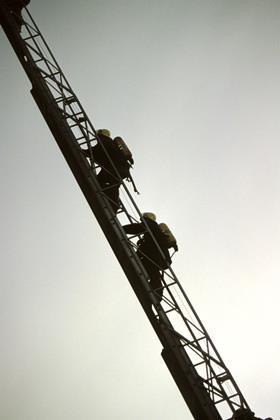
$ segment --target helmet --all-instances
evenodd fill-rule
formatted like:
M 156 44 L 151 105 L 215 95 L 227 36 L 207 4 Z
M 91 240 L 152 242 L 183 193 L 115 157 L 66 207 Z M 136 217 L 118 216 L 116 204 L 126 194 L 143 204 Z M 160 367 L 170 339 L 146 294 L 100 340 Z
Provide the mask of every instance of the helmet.
M 156 215 L 154 213 L 150 212 L 146 212 L 142 214 L 142 217 L 153 221 L 156 221 Z
M 111 137 L 111 134 L 109 130 L 107 129 L 100 129 L 96 131 L 98 132 L 96 133 L 104 135 L 108 137 Z

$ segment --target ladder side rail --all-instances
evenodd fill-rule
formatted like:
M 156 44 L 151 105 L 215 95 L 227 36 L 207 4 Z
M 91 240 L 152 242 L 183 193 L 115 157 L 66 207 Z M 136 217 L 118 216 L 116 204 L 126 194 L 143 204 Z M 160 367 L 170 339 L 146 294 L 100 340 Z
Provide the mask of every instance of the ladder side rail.
M 186 355 L 178 353 L 176 339 L 170 334 L 168 330 L 163 330 L 162 324 L 159 324 L 153 313 L 151 304 L 146 300 L 147 292 L 153 307 L 157 307 L 157 302 L 153 296 L 150 289 L 147 275 L 139 259 L 137 265 L 137 255 L 131 252 L 127 237 L 106 200 L 102 195 L 97 179 L 90 170 L 87 160 L 75 146 L 73 139 L 73 135 L 61 114 L 42 77 L 34 65 L 28 51 L 22 45 L 18 46 L 13 38 L 12 44 L 30 79 L 32 84 L 32 94 L 37 104 L 56 139 L 59 146 L 91 207 L 105 234 L 134 289 L 146 313 L 165 348 L 169 348 L 179 365 L 182 367 L 186 365 Z M 208 405 L 213 413 L 210 418 L 203 409 L 204 417 L 211 420 L 220 418 L 211 404 L 211 400 L 208 401 L 207 394 L 201 389 L 196 396 L 196 404 L 198 409 Z M 191 381 L 197 384 L 201 382 L 197 376 L 192 366 L 189 366 L 188 376 L 191 376 Z M 191 405 L 195 403 L 186 400 L 187 403 Z M 168 318 L 163 320 L 168 324 Z M 146 289 L 144 294 L 142 289 Z M 138 271 L 134 268 L 137 267 Z
M 158 305 L 157 301 L 153 296 L 148 280 L 148 276 L 136 253 L 132 251 L 127 239 L 127 237 L 123 230 L 110 206 L 108 206 L 107 201 L 102 194 L 102 191 L 96 178 L 90 170 L 90 167 L 85 157 L 81 153 L 79 164 L 80 171 L 82 168 L 81 161 L 84 165 L 89 174 L 83 174 L 83 178 L 87 178 L 87 181 L 94 185 L 94 188 L 91 188 L 92 197 L 90 197 L 86 194 L 88 200 L 91 208 L 95 210 L 94 202 L 92 198 L 97 199 L 99 203 L 101 202 L 103 212 L 105 212 L 106 218 L 117 237 L 118 241 L 112 244 L 112 248 L 115 250 L 117 245 L 121 244 L 125 251 L 126 257 L 121 257 L 121 266 L 128 262 L 136 263 L 138 277 L 146 280 L 144 284 L 145 288 L 145 294 L 149 295 L 154 307 Z M 41 111 L 45 113 L 44 108 L 45 103 L 40 103 L 40 96 L 36 92 L 36 88 L 32 93 Z M 104 217 L 100 218 L 100 214 L 97 214 L 97 219 L 102 227 L 104 223 Z M 53 128 L 48 120 L 48 116 L 43 114 L 50 127 L 52 132 L 56 130 Z M 105 234 L 111 244 L 111 236 L 108 237 L 108 229 L 106 229 Z M 55 115 L 52 115 L 51 121 L 55 120 Z M 56 128 L 62 125 L 60 120 Z M 166 317 L 164 321 L 168 324 L 168 318 Z M 70 138 L 70 133 L 67 133 L 67 137 Z M 64 129 L 70 128 L 65 125 Z M 69 158 L 67 160 L 70 165 L 71 165 Z M 78 152 L 74 149 L 75 152 Z M 84 168 L 83 172 L 85 172 Z M 79 179 L 78 181 L 80 185 Z
M 78 99 L 72 90 L 69 83 L 63 73 L 60 67 L 50 49 L 47 43 L 44 38 L 27 8 L 25 9 L 29 17 L 32 22 L 32 26 L 36 28 L 37 36 L 40 36 L 46 48 L 52 59 L 55 64 L 55 68 L 59 71 L 60 75 L 63 79 L 69 90 L 74 97 L 82 112 L 87 120 L 93 131 L 96 137 L 99 142 L 103 148 L 104 152 L 107 156 L 115 170 L 118 174 L 118 172 L 107 151 L 102 144 L 98 138 L 98 134 L 87 116 L 87 115 Z M 137 211 L 138 214 L 141 218 L 141 213 L 136 204 L 134 200 L 126 186 L 120 176 L 118 180 L 121 180 L 124 187 L 129 197 Z M 43 57 L 43 53 L 35 39 L 34 41 L 41 56 Z M 50 67 L 48 66 L 51 74 L 52 74 Z M 31 37 L 31 33 L 29 33 L 29 38 Z M 149 228 L 146 224 L 146 226 L 149 231 Z M 56 82 L 58 80 L 52 79 Z M 27 23 L 24 24 L 28 27 Z
M 205 328 L 202 323 L 198 315 L 186 294 L 184 290 L 174 272 L 170 266 L 169 269 L 177 283 L 184 297 L 196 318 L 200 326 L 203 330 L 205 335 L 210 343 L 214 351 L 217 355 L 221 362 L 224 364 L 221 357 L 218 352 Z M 37 27 L 36 23 L 29 12 L 27 8 L 26 9 L 28 15 L 37 31 L 40 35 L 48 51 L 54 62 L 56 67 L 60 72 L 65 82 L 69 88 L 72 92 L 74 94 L 68 82 L 61 69 L 44 38 L 40 32 L 38 27 Z M 138 214 L 141 218 L 141 214 L 133 198 L 130 193 L 127 189 L 125 183 L 124 186 L 129 197 L 137 211 Z M 144 219 L 143 221 L 145 224 L 147 229 L 153 238 L 153 239 L 162 255 L 164 257 L 160 247 Z M 180 308 L 176 302 L 176 305 L 183 319 L 185 319 Z M 79 103 L 80 107 L 83 111 L 84 115 L 86 115 L 85 111 L 84 111 L 82 106 L 79 102 L 77 97 L 77 103 Z M 96 136 L 97 133 L 92 125 L 93 130 Z M 106 156 L 110 159 L 110 155 Z M 175 301 L 174 296 L 172 301 Z M 105 153 L 107 152 L 104 148 Z M 111 161 L 112 165 L 114 163 Z M 90 119 L 89 122 L 91 125 Z M 98 134 L 97 137 L 98 140 Z
M 55 67 L 60 73 L 61 78 L 62 78 L 74 97 L 82 112 L 87 119 L 95 135 L 97 140 L 101 143 L 99 140 L 98 135 L 95 129 L 92 125 L 89 119 L 86 114 L 86 113 L 78 99 L 72 90 L 69 83 L 63 73 L 59 65 L 51 51 L 47 43 L 44 38 L 30 13 L 26 7 L 25 9 L 27 13 L 29 18 L 31 21 L 33 26 L 36 30 L 37 36 L 40 36 L 44 44 L 44 45 L 48 52 L 54 63 Z M 130 199 L 133 203 L 135 208 L 136 207 L 137 207 L 125 184 L 122 182 L 125 189 L 128 194 Z M 109 160 L 111 160 L 109 155 L 105 148 L 104 147 L 102 143 L 101 145 L 105 153 L 106 153 Z M 34 41 L 35 43 L 42 56 L 43 56 L 43 54 L 39 47 L 35 39 Z M 137 208 L 138 212 L 138 215 L 141 216 L 141 214 L 138 208 Z M 29 25 L 25 22 L 27 29 Z M 29 34 L 29 40 L 31 36 L 31 35 L 30 31 Z M 114 166 L 113 162 L 111 161 L 112 166 Z M 114 168 L 116 171 L 117 172 L 116 168 Z
M 175 274 L 171 267 L 169 267 L 174 279 L 177 283 L 179 287 L 190 307 L 204 333 L 207 338 L 208 342 L 210 342 L 212 348 L 217 355 L 220 360 L 221 365 L 225 365 L 221 358 L 214 345 L 209 335 L 204 327 L 193 306 L 185 293 L 185 292 Z M 122 182 L 123 185 L 130 199 L 136 208 L 138 214 L 141 218 L 141 214 L 136 204 L 131 196 L 129 191 L 127 189 L 126 185 Z M 143 221 L 146 225 L 148 232 L 149 230 L 152 237 L 163 257 L 164 256 L 158 244 L 144 219 Z M 43 37 L 42 38 L 58 69 L 60 68 L 45 41 Z M 182 317 L 185 322 L 185 318 L 183 315 L 179 305 L 177 303 L 173 296 L 172 299 L 177 307 Z M 194 339 L 193 331 L 189 328 L 189 324 L 186 324 Z M 60 70 L 62 74 L 64 79 L 70 88 L 70 86 L 66 79 L 61 70 Z M 35 22 L 32 18 L 33 24 L 39 32 L 39 30 Z M 98 141 L 98 135 L 95 130 L 93 126 L 92 127 Z M 80 108 L 83 109 L 81 104 L 80 103 Z M 107 152 L 105 148 L 104 150 L 105 154 Z M 106 156 L 110 159 L 110 155 Z M 114 166 L 113 162 L 110 163 Z M 86 114 L 83 110 L 85 116 Z M 90 119 L 89 122 L 91 125 Z M 116 171 L 117 172 L 116 168 L 114 168 Z M 212 368 L 211 371 L 213 374 Z M 170 293 L 169 289 L 168 290 Z
M 162 319 L 163 315 L 161 312 L 162 311 L 159 311 L 159 315 L 160 315 Z M 140 214 L 141 216 L 141 214 L 138 208 L 137 208 L 139 216 Z M 158 305 L 155 305 L 155 309 L 157 306 Z M 25 59 L 24 61 L 26 61 Z M 26 57 L 26 56 L 25 55 L 25 57 Z M 94 130 L 94 129 L 93 128 L 93 130 Z M 105 201 L 106 201 L 106 200 L 105 199 Z M 133 199 L 133 201 L 134 201 L 134 200 Z M 122 229 L 121 228 L 121 230 L 122 230 Z M 152 295 L 151 294 L 151 296 L 152 296 Z
M 33 27 L 35 27 L 37 32 L 42 40 L 56 67 L 68 88 L 71 93 L 75 98 L 77 103 L 78 103 L 80 108 L 87 119 L 97 139 L 103 148 L 103 149 L 115 170 L 118 174 L 118 172 L 107 151 L 99 140 L 98 135 L 95 129 L 88 118 L 86 113 L 78 99 L 72 90 L 70 85 L 68 81 L 62 71 L 59 65 L 51 51 L 46 41 L 40 31 L 36 23 L 30 13 L 26 7 L 25 9 L 32 23 Z M 180 288 L 193 312 L 199 323 L 205 331 L 207 336 L 209 337 L 198 316 L 191 304 L 184 291 L 180 283 L 170 266 L 170 270 L 173 276 Z M 141 218 L 141 213 L 139 209 L 129 191 L 120 176 L 119 177 L 130 200 L 135 208 L 137 212 L 139 217 Z M 162 257 L 164 258 L 164 255 L 152 232 L 147 224 L 144 219 L 142 220 L 154 241 L 160 252 Z M 181 313 L 181 311 L 178 305 L 177 306 Z
M 56 128 L 61 128 L 62 137 L 67 140 L 67 145 L 69 149 L 71 149 L 72 154 L 77 155 L 77 149 L 75 149 L 75 143 L 71 137 L 73 135 L 71 131 L 67 132 L 68 127 L 60 117 L 60 116 L 56 109 L 55 112 L 51 112 L 55 107 L 56 104 L 51 104 L 53 98 L 51 96 L 44 82 L 38 73 L 31 56 L 23 44 L 17 43 L 18 34 L 15 35 L 16 31 L 7 31 L 5 25 L 3 25 L 6 34 L 11 43 L 33 86 L 31 92 L 52 132 L 54 132 L 51 121 L 59 119 Z M 121 244 L 128 243 L 127 237 L 115 216 L 110 206 L 108 206 L 107 201 L 102 194 L 102 191 L 96 179 L 93 174 L 86 158 L 80 152 L 78 158 L 75 155 L 76 161 L 79 161 L 79 168 L 83 174 L 77 180 L 81 187 L 81 178 L 95 183 L 94 190 L 95 199 L 96 199 L 100 207 L 100 200 L 102 203 L 102 209 L 106 214 L 107 218 L 110 222 L 112 228 L 121 236 L 119 239 Z M 44 103 L 40 103 L 39 96 L 35 90 L 44 91 L 44 95 L 48 97 L 48 104 Z M 94 211 L 93 201 L 87 190 L 85 194 L 88 201 L 90 201 L 90 206 Z M 136 254 L 134 252 L 134 259 L 138 260 L 138 265 L 142 271 L 141 275 L 143 278 L 143 267 Z M 72 163 L 67 155 L 65 156 L 64 149 L 62 151 L 71 169 L 73 169 Z M 98 213 L 97 219 L 102 227 L 104 226 L 103 220 Z M 60 136 L 54 135 L 61 149 Z M 130 247 L 126 247 L 129 252 L 129 261 L 131 258 L 131 248 Z M 106 236 L 108 239 L 108 229 L 103 229 Z M 0 4 L 0 11 L 3 12 L 1 2 Z M 153 299 L 153 304 L 156 305 L 157 301 Z M 74 174 L 77 179 L 77 172 Z M 151 292 L 150 286 L 148 291 Z M 66 131 L 68 135 L 64 135 Z M 81 162 L 83 162 L 83 166 L 81 166 Z M 48 115 L 49 112 L 53 115 Z

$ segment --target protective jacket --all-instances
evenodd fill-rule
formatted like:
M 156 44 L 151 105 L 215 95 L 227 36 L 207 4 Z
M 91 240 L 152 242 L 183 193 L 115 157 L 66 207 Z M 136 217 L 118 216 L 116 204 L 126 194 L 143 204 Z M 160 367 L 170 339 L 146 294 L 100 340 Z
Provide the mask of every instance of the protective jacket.
M 129 171 L 130 165 L 121 153 L 115 146 L 113 141 L 113 139 L 100 133 L 98 135 L 100 142 L 89 150 L 85 150 L 85 156 L 90 157 L 92 152 L 93 159 L 103 168 L 110 172 L 113 176 L 117 175 L 110 161 L 111 159 L 118 172 L 122 179 L 123 179 L 129 176 Z M 108 153 L 110 160 L 107 155 Z
M 143 237 L 139 240 L 137 253 L 146 265 L 149 261 L 149 259 L 152 260 L 151 264 L 155 263 L 160 269 L 165 269 L 172 263 L 168 249 L 166 245 L 166 241 L 158 225 L 155 221 L 149 219 L 145 219 L 145 223 L 146 222 L 152 234 L 152 235 L 150 233 L 143 222 L 139 223 L 135 223 L 123 226 L 126 233 L 133 234 L 143 234 Z M 157 245 L 154 241 L 152 236 L 153 235 L 155 239 L 159 246 L 160 250 L 159 250 Z M 161 252 L 163 253 L 164 257 L 162 256 Z

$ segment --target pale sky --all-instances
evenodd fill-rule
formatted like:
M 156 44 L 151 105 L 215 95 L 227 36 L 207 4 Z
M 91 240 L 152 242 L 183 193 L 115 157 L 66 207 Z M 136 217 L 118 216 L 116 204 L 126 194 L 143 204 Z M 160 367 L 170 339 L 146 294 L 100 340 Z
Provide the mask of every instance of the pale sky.
M 109 128 L 114 136 L 121 135 L 132 149 L 135 162 L 133 174 L 141 195 L 135 198 L 142 211 L 155 211 L 159 221 L 167 222 L 178 240 L 179 251 L 174 258 L 173 267 L 213 341 L 252 409 L 260 417 L 271 417 L 278 420 L 280 411 L 279 320 L 280 170 L 279 166 L 280 108 L 280 4 L 278 0 L 181 0 L 81 0 L 77 2 L 70 0 L 31 0 L 29 8 L 58 61 L 96 128 Z M 37 108 L 29 92 L 30 84 L 2 30 L 0 30 L 1 64 L 0 94 L 2 137 L 0 144 L 1 202 L 1 298 L 0 419 L 7 420 L 192 420 L 191 415 L 160 356 L 161 346 Z

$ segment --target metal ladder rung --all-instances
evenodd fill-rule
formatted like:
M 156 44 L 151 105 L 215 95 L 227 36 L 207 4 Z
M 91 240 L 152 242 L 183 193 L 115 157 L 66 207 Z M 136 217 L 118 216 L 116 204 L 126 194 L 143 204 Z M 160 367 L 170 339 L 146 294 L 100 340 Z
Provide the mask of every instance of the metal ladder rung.
M 69 105 L 74 102 L 77 102 L 77 99 L 74 97 L 71 97 L 67 98 L 63 100 L 65 104 L 65 105 Z
M 121 207 L 117 210 L 116 214 L 119 214 L 125 212 L 125 210 Z
M 77 116 L 83 113 L 80 111 L 76 113 L 70 114 L 65 111 L 64 113 L 64 117 L 67 119 L 70 119 L 77 122 L 78 123 L 86 122 L 87 120 L 88 119 L 84 116 L 80 116 L 80 117 Z
M 77 117 L 77 114 L 69 115 L 68 113 L 68 115 L 64 113 L 63 116 L 66 120 L 75 121 L 73 122 L 77 123 L 71 126 L 70 125 L 68 126 L 73 127 L 77 125 L 80 126 L 81 124 L 82 123 L 88 121 L 82 117 Z M 82 125 L 83 129 L 85 129 L 84 125 L 83 127 Z
M 171 312 L 175 310 L 176 312 L 176 307 L 169 309 L 166 311 L 164 311 L 165 313 L 166 314 Z
M 140 238 L 141 234 L 134 234 L 130 235 L 129 236 L 127 235 L 129 240 L 136 238 Z
M 178 283 L 175 281 L 174 281 L 170 283 L 165 285 L 165 286 L 163 287 L 168 288 Z
M 197 363 L 193 365 L 193 367 L 202 366 L 200 365 L 206 364 L 205 360 L 203 359 L 202 361 Z M 188 345 L 189 344 L 183 344 L 184 347 Z
M 80 146 L 84 146 L 83 145 L 91 143 L 93 140 L 96 140 L 94 139 L 89 139 L 91 140 L 86 140 L 83 142 L 79 143 Z M 82 136 L 76 139 L 78 141 L 85 138 L 86 137 Z
M 60 104 L 58 103 L 63 102 L 64 102 L 64 97 L 62 96 L 55 98 L 56 103 Z
M 78 120 L 78 122 L 86 122 L 87 120 L 87 119 L 84 115 L 83 117 L 79 117 Z M 77 115 L 76 113 L 75 115 Z
M 57 72 L 49 74 L 47 74 L 43 75 L 43 77 L 44 79 L 49 78 L 54 81 L 56 82 L 56 79 L 53 79 L 53 77 L 61 73 L 58 71 Z
M 91 140 L 86 140 L 81 143 L 78 144 L 81 146 L 82 146 L 82 145 L 90 143 Z M 79 141 L 86 138 L 83 136 L 76 138 L 76 141 Z

